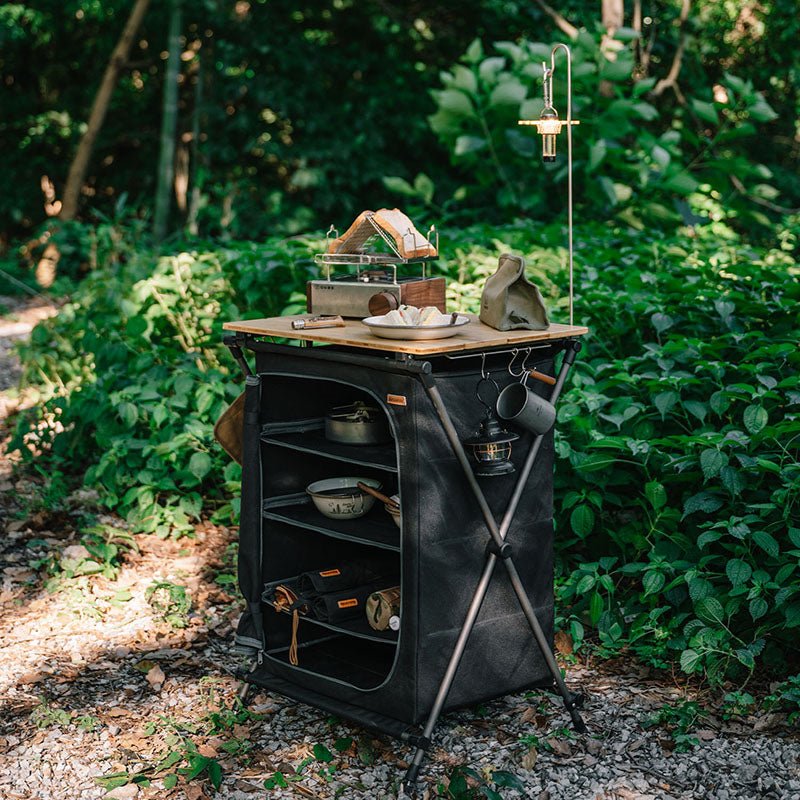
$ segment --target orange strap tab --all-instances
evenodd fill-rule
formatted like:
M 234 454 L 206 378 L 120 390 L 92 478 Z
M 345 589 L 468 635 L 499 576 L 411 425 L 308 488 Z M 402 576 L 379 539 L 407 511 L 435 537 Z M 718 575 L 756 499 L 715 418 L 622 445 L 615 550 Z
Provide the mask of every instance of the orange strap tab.
M 358 598 L 350 598 L 348 599 L 338 601 L 338 607 L 342 609 L 357 606 L 358 604 Z
M 328 570 L 319 572 L 320 577 L 326 577 L 339 576 L 341 573 L 339 569 Z

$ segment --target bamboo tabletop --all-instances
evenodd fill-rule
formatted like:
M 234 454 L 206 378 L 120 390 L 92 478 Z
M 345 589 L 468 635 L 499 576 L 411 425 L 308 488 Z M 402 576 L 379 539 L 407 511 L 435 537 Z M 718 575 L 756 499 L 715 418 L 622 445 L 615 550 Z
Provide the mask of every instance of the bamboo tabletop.
M 235 331 L 263 337 L 291 339 L 423 356 L 462 351 L 481 350 L 504 346 L 523 346 L 533 343 L 578 336 L 588 333 L 588 327 L 551 323 L 547 329 L 536 331 L 525 330 L 499 331 L 481 323 L 475 315 L 468 315 L 471 324 L 465 326 L 453 337 L 436 340 L 404 340 L 383 339 L 372 334 L 360 320 L 345 319 L 345 326 L 306 330 L 294 330 L 291 326 L 292 320 L 308 318 L 310 315 L 295 315 L 251 320 L 226 322 L 223 326 L 224 330 Z

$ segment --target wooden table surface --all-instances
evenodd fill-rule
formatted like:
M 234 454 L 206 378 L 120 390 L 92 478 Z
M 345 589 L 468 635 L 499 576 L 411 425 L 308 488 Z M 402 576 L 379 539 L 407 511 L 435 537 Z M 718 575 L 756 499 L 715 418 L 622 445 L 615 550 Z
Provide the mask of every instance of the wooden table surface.
M 386 339 L 374 336 L 360 320 L 345 320 L 345 327 L 304 330 L 294 330 L 291 326 L 292 320 L 307 318 L 311 315 L 296 315 L 223 323 L 224 330 L 241 332 L 259 336 L 291 339 L 410 354 L 421 356 L 460 351 L 479 350 L 504 346 L 515 346 L 522 347 L 528 344 L 545 342 L 549 340 L 580 336 L 588 333 L 588 327 L 551 323 L 547 329 L 539 331 L 522 330 L 508 331 L 499 331 L 480 323 L 476 315 L 468 315 L 472 321 L 451 338 L 426 341 L 409 341 Z

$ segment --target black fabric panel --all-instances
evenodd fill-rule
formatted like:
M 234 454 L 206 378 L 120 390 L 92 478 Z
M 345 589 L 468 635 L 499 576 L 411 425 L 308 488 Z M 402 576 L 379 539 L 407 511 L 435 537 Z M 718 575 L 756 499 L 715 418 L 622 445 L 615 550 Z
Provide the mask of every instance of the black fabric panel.
M 301 623 L 299 669 L 287 663 L 291 620 L 268 609 L 264 611 L 269 651 L 256 681 L 264 685 L 272 674 L 292 689 L 281 693 L 299 698 L 368 726 L 367 718 L 413 724 L 426 718 L 483 568 L 488 531 L 420 380 L 389 359 L 369 359 L 378 368 L 367 368 L 330 348 L 323 349 L 334 361 L 317 358 L 314 349 L 256 347 L 258 372 L 263 374 L 261 423 L 323 416 L 329 407 L 361 399 L 382 408 L 390 419 L 399 457 L 399 475 L 355 466 L 265 443 L 249 450 L 244 473 L 255 474 L 259 457 L 264 457 L 264 479 L 258 490 L 266 496 L 302 491 L 312 479 L 356 474 L 381 480 L 388 495 L 399 485 L 403 506 L 402 554 L 385 553 L 402 571 L 401 627 L 397 646 L 345 636 L 326 637 L 317 626 Z M 551 679 L 502 567 L 499 563 L 447 703 L 448 708 L 474 703 L 529 686 L 549 684 Z M 553 433 L 546 435 L 507 539 L 514 547 L 515 563 L 548 638 L 553 639 L 552 548 Z M 262 582 L 287 578 L 307 570 L 324 569 L 350 558 L 383 552 L 268 520 L 264 520 Z M 473 394 L 480 372 L 480 358 L 456 362 L 438 357 L 432 361 L 439 389 L 460 437 L 474 435 L 484 410 Z M 499 526 L 518 476 L 479 479 Z M 504 372 L 509 356 L 489 356 L 485 364 L 501 387 L 516 379 Z M 512 461 L 520 467 L 532 438 L 525 432 L 513 448 Z M 552 375 L 554 347 L 528 364 Z M 405 406 L 387 404 L 389 394 L 405 397 Z M 529 387 L 546 396 L 550 388 L 532 380 Z M 357 714 L 331 709 L 339 703 L 358 710 Z M 394 733 L 383 721 L 375 729 Z
M 377 733 L 385 733 L 404 740 L 413 736 L 413 726 L 376 712 L 368 711 L 355 705 L 349 704 L 301 687 L 294 683 L 272 675 L 265 669 L 261 669 L 247 676 L 247 680 L 270 691 L 320 709 L 326 712 L 351 721 L 367 729 Z
M 246 380 L 242 456 L 245 467 L 242 478 L 242 486 L 238 562 L 238 575 L 240 588 L 246 601 L 253 602 L 260 598 L 261 590 L 261 571 L 259 562 L 261 549 L 261 510 L 260 506 L 261 484 L 259 460 L 259 412 L 261 401 L 261 380 L 256 376 L 248 376 Z

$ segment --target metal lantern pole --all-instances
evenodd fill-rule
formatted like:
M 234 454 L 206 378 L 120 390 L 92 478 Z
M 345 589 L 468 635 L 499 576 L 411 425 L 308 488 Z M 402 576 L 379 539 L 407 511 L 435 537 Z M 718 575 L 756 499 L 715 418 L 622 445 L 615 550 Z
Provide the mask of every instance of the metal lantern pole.
M 556 160 L 556 138 L 565 125 L 567 133 L 568 167 L 568 254 L 569 276 L 569 325 L 574 323 L 573 302 L 574 293 L 573 276 L 573 159 L 572 126 L 580 123 L 572 118 L 571 50 L 565 43 L 558 43 L 552 48 L 550 66 L 543 62 L 543 86 L 544 108 L 538 120 L 519 120 L 517 124 L 536 127 L 543 140 L 543 160 L 548 163 Z M 562 48 L 567 56 L 567 113 L 566 120 L 560 120 L 552 102 L 553 86 L 552 86 L 556 52 Z

